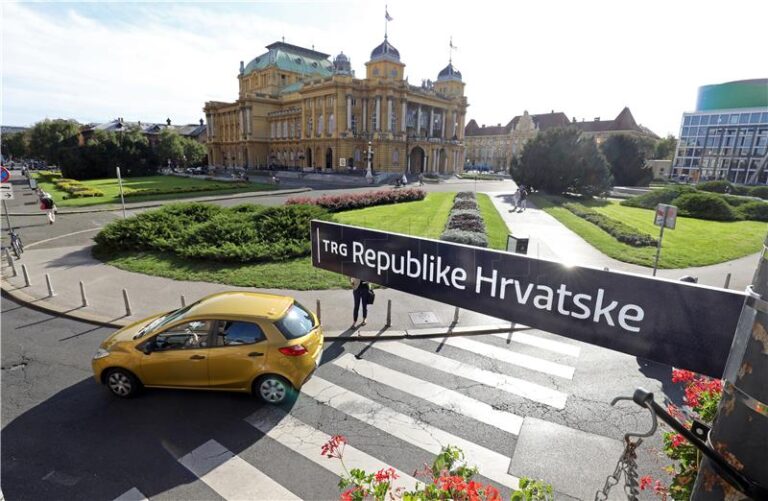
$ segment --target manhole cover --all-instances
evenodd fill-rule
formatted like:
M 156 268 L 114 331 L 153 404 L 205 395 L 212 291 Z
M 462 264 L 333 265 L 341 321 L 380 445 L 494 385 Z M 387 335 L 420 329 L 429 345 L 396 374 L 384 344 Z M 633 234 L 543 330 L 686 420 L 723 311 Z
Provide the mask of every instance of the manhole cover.
M 437 316 L 432 312 L 410 312 L 409 315 L 413 324 L 418 325 L 428 324 L 439 323 Z

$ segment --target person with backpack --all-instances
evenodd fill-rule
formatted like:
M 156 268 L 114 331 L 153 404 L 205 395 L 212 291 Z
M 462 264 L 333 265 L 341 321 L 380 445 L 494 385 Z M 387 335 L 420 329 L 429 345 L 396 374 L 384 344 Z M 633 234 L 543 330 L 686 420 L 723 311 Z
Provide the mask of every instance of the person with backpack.
M 525 186 L 521 186 L 519 192 L 519 203 L 518 201 L 519 207 L 520 207 L 519 212 L 523 212 L 527 207 L 527 198 L 528 192 Z
M 362 321 L 360 324 L 361 327 L 366 325 L 367 313 L 368 313 L 367 306 L 371 303 L 370 298 L 372 292 L 368 283 L 357 278 L 353 277 L 349 279 L 353 289 L 354 306 L 353 313 L 353 323 L 351 328 L 356 328 L 356 327 L 360 306 L 362 306 Z
M 40 195 L 40 208 L 45 211 L 50 224 L 54 224 L 56 216 L 57 208 L 54 201 L 52 197 L 47 191 L 41 190 Z

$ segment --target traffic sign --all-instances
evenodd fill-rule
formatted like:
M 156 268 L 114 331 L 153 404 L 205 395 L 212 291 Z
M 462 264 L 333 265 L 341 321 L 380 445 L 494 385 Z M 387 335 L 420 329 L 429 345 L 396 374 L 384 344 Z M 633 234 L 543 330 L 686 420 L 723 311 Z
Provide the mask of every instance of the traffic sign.
M 14 195 L 13 191 L 8 191 L 2 190 L 4 191 L 0 191 L 0 200 L 12 200 L 14 199 Z
M 8 183 L 10 179 L 10 172 L 4 167 L 0 167 L 0 183 Z

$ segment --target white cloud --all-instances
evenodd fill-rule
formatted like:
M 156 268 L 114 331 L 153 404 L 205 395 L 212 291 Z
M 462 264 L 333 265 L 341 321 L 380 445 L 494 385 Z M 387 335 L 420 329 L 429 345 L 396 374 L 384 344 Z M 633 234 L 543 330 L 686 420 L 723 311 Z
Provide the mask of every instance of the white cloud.
M 641 3 L 551 0 L 527 2 L 389 0 L 390 40 L 399 50 L 411 83 L 434 77 L 447 64 L 449 36 L 459 48 L 453 61 L 463 74 L 470 106 L 468 117 L 487 124 L 504 123 L 524 110 L 534 113 L 561 111 L 578 118 L 614 118 L 625 105 L 630 107 L 637 120 L 660 134 L 677 133 L 681 112 L 694 108 L 696 88 L 702 84 L 768 76 L 763 36 L 768 4 L 760 0 L 736 0 L 728 3 L 651 0 Z M 207 100 L 231 101 L 237 97 L 237 72 L 240 59 L 246 62 L 264 52 L 264 46 L 285 36 L 286 41 L 336 55 L 341 49 L 350 56 L 358 75 L 363 75 L 371 49 L 382 40 L 384 21 L 383 4 L 352 2 L 299 2 L 220 4 L 72 4 L 49 9 L 43 4 L 3 3 L 2 123 L 27 125 L 45 117 L 73 117 L 85 121 L 101 121 L 120 116 L 130 120 L 196 122 L 202 115 L 202 107 Z M 732 21 L 724 21 L 724 9 L 734 14 Z

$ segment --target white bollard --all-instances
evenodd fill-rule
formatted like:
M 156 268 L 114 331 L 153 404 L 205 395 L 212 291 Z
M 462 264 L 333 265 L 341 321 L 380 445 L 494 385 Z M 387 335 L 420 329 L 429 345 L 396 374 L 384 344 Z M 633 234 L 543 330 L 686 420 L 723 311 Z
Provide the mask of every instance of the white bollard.
M 25 284 L 25 286 L 30 286 L 31 284 L 29 274 L 26 265 L 22 264 L 22 273 L 24 278 Z
M 84 285 L 83 281 L 79 281 L 80 292 L 81 292 L 82 307 L 86 307 L 88 306 L 88 302 Z
M 8 265 L 11 269 L 13 274 L 12 276 L 15 277 L 18 275 L 17 271 L 15 267 L 15 264 L 8 248 L 5 248 L 5 253 Z
M 186 296 L 182 295 L 180 297 L 181 306 L 182 308 L 186 306 L 186 302 L 185 297 Z
M 54 297 L 56 294 L 53 288 L 51 279 L 49 274 L 45 274 L 46 283 L 48 291 L 48 297 Z
M 318 321 L 319 325 L 321 322 L 321 303 L 319 299 L 317 299 L 316 302 L 316 314 Z
M 392 303 L 391 299 L 388 299 L 387 306 L 387 314 L 385 327 L 390 327 L 391 325 L 391 309 Z
M 728 289 L 729 287 L 730 282 L 731 278 L 731 273 L 729 272 L 726 277 L 725 281 L 724 288 Z
M 127 291 L 126 289 L 122 289 L 122 293 L 125 305 L 126 315 L 124 316 L 131 316 L 132 312 L 130 303 Z

